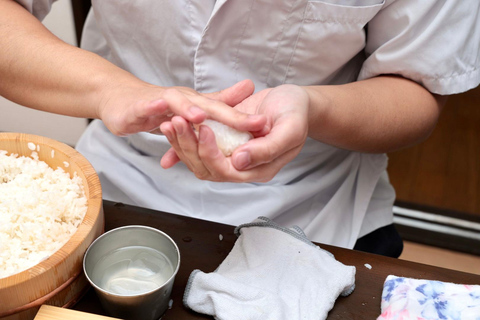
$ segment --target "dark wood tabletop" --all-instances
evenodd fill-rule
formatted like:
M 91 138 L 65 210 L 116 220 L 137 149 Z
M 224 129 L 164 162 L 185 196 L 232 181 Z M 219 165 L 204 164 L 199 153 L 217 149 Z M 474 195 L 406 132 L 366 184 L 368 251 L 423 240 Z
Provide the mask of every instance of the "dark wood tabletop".
M 175 280 L 171 298 L 173 302 L 172 308 L 165 313 L 161 320 L 213 319 L 211 317 L 196 313 L 186 308 L 182 302 L 185 287 L 190 273 L 195 269 L 199 269 L 205 272 L 213 272 L 225 258 L 233 247 L 236 237 L 233 233 L 234 226 L 226 225 L 168 213 L 116 203 L 104 200 L 105 226 L 106 231 L 126 225 L 143 225 L 153 227 L 165 232 L 177 243 L 181 256 L 181 265 Z M 334 308 L 330 311 L 328 319 L 376 319 L 380 313 L 380 305 L 383 286 L 386 277 L 391 274 L 398 276 L 466 284 L 480 284 L 480 275 L 471 274 L 367 253 L 320 244 L 318 245 L 334 254 L 336 259 L 347 265 L 352 265 L 356 267 L 356 287 L 353 293 L 347 297 L 339 297 L 336 301 Z M 106 316 L 93 289 L 89 289 L 86 294 L 71 308 L 78 310 Z M 366 267 L 365 264 L 371 265 L 371 269 Z

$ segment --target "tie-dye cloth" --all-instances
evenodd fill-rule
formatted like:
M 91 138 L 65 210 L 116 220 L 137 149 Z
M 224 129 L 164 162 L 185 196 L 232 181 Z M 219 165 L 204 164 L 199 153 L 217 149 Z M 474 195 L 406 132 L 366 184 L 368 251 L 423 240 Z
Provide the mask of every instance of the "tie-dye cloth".
M 400 277 L 389 275 L 384 284 L 382 296 L 381 309 L 382 314 L 376 320 L 435 320 L 441 319 L 450 320 L 480 320 L 480 285 L 467 285 L 450 283 L 438 281 L 416 279 Z

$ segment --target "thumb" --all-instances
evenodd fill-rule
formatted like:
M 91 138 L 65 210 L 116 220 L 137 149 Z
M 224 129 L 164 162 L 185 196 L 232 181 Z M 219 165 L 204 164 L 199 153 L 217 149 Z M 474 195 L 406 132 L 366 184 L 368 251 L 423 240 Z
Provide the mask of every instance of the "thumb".
M 250 79 L 246 79 L 237 83 L 230 87 L 217 92 L 206 94 L 209 98 L 220 101 L 232 107 L 238 104 L 253 94 L 255 89 L 254 83 Z

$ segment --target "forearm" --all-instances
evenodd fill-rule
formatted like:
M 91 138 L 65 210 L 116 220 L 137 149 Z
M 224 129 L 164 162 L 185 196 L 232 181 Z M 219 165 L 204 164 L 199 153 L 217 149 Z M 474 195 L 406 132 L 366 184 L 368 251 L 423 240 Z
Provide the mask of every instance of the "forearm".
M 436 124 L 446 98 L 433 95 L 421 86 L 409 80 L 400 77 L 390 76 L 381 76 L 375 78 L 343 85 L 333 86 L 319 86 L 303 87 L 307 90 L 310 99 L 309 118 L 309 136 L 320 141 L 342 148 L 364 152 L 380 153 L 393 151 L 419 143 L 429 136 Z
M 10 0 L 0 0 L 0 46 L 2 52 L 0 56 L 0 95 L 20 104 L 37 109 L 71 116 L 91 118 L 98 118 L 97 109 L 103 99 L 102 94 L 111 83 L 134 82 L 139 80 L 97 55 L 67 44 L 56 37 L 28 12 L 18 4 Z

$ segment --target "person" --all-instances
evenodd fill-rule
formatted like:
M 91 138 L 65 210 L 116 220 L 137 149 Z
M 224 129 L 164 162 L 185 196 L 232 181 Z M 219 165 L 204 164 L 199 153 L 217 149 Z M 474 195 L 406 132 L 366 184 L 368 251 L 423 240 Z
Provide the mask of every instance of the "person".
M 84 28 L 81 49 L 67 45 L 46 30 L 39 21 L 48 13 L 53 0 L 0 0 L 0 95 L 23 105 L 50 112 L 94 119 L 75 147 L 92 163 L 100 178 L 104 199 L 235 225 L 266 216 L 285 226 L 298 225 L 312 241 L 393 256 L 401 254 L 401 243 L 392 224 L 395 193 L 388 179 L 386 153 L 413 145 L 426 139 L 434 128 L 447 96 L 475 88 L 480 82 L 479 38 L 479 2 L 392 0 L 255 1 L 231 0 L 124 1 L 94 0 Z M 226 158 L 216 147 L 213 131 L 201 125 L 197 137 L 191 124 L 200 124 L 208 117 L 240 130 L 251 132 L 255 137 Z

